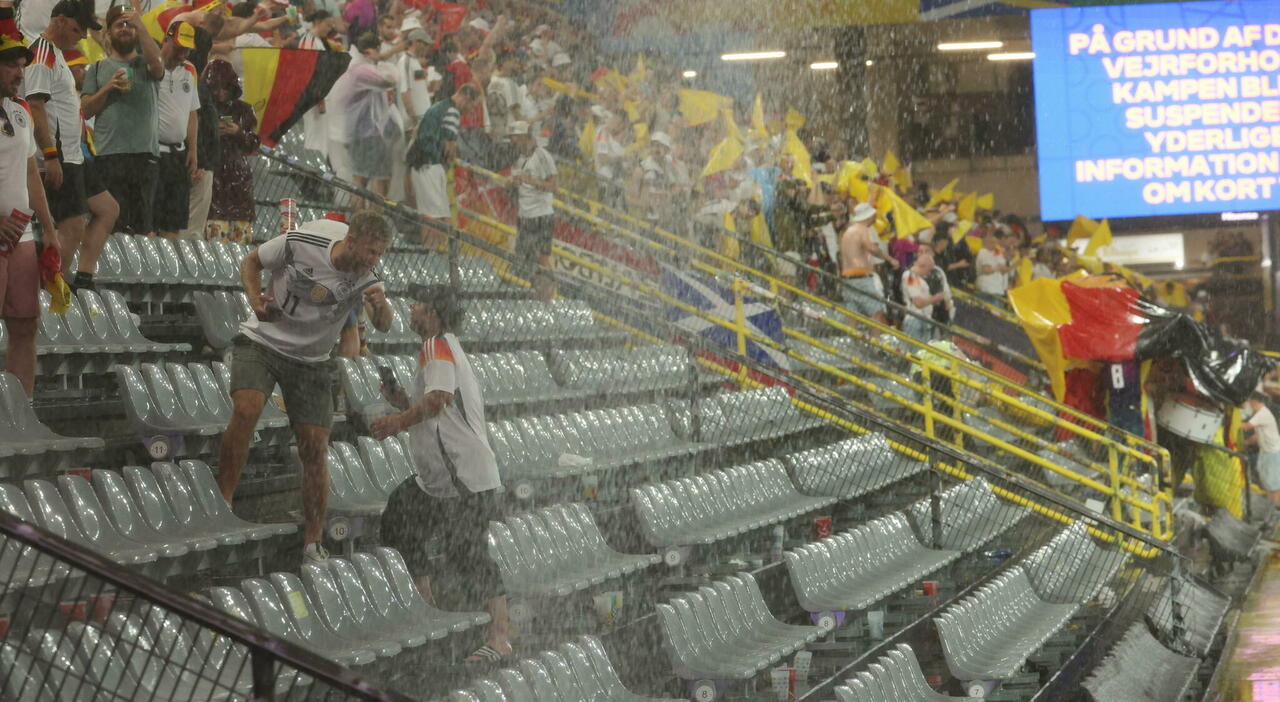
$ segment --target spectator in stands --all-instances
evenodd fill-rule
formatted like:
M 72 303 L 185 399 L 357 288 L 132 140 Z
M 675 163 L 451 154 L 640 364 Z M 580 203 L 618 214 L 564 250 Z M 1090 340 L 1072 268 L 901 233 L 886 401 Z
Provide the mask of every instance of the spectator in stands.
M 467 110 L 481 98 L 479 88 L 473 84 L 465 84 L 450 98 L 443 99 L 429 108 L 418 125 L 406 159 L 414 189 L 418 212 L 427 217 L 438 220 L 446 220 L 451 216 L 445 169 L 457 157 L 458 125 L 461 113 Z
M 252 191 L 252 172 L 247 158 L 258 150 L 259 140 L 256 131 L 256 118 L 251 107 L 240 99 L 242 92 L 239 79 L 229 62 L 219 60 L 210 62 L 205 71 L 204 76 L 218 113 L 221 157 L 219 167 L 213 174 L 213 185 L 206 238 L 213 239 L 219 238 L 248 243 L 253 240 L 252 226 L 256 215 L 256 205 Z
M 524 114 L 522 102 L 522 92 L 520 84 L 522 65 L 522 57 L 515 51 L 509 50 L 499 54 L 497 61 L 497 69 L 489 81 L 486 91 L 486 103 L 489 119 L 489 126 L 495 142 L 495 167 L 504 168 L 512 162 L 517 155 L 513 145 L 506 136 L 510 133 L 509 124 L 516 121 L 527 121 L 529 115 Z
M 502 593 L 501 575 L 487 553 L 486 536 L 489 522 L 501 518 L 501 482 L 494 453 L 488 444 L 483 395 L 467 356 L 454 333 L 463 318 L 454 293 L 446 289 L 413 286 L 410 325 L 423 341 L 413 388 L 382 387 L 383 395 L 401 412 L 372 421 L 371 432 L 376 440 L 407 431 L 417 473 L 403 481 L 391 494 L 380 524 L 382 543 L 400 551 L 425 601 L 434 602 L 433 594 L 454 599 L 448 606 L 464 609 L 481 602 L 492 617 L 485 644 L 466 657 L 467 662 L 496 662 L 511 655 L 506 597 Z M 427 546 L 436 540 L 444 558 L 432 563 Z
M 1266 491 L 1269 499 L 1280 507 L 1280 430 L 1277 426 L 1277 422 L 1267 403 L 1267 396 L 1260 392 L 1254 392 L 1246 403 L 1245 420 L 1241 427 L 1247 431 L 1246 442 L 1257 446 L 1259 451 L 1256 466 L 1260 486 Z
M 82 93 L 82 106 L 85 117 L 94 119 L 94 135 L 97 151 L 96 167 L 120 209 L 119 224 L 123 230 L 138 234 L 153 233 L 154 200 L 157 181 L 158 138 L 157 87 L 165 72 L 158 45 L 147 31 L 141 19 L 142 11 L 138 0 L 131 0 L 130 10 L 116 4 L 107 12 L 105 30 L 109 38 L 106 57 L 89 67 Z
M 946 279 L 936 267 L 932 249 L 928 247 L 921 247 L 910 269 L 905 272 L 901 280 L 902 298 L 908 310 L 917 314 L 909 314 L 904 317 L 902 329 L 906 333 L 922 342 L 927 343 L 937 338 L 936 327 L 930 321 L 937 321 L 936 312 L 938 307 L 944 307 L 948 313 L 954 308 L 951 291 Z
M 175 21 L 170 24 L 161 51 L 164 73 L 159 83 L 158 98 L 158 122 L 159 158 L 156 196 L 155 229 L 164 236 L 175 237 L 187 229 L 192 182 L 200 175 L 198 164 L 197 112 L 200 107 L 195 66 L 187 60 L 188 52 L 195 48 L 195 27 L 185 22 Z
M 231 503 L 263 405 L 278 383 L 296 437 L 303 473 L 304 559 L 311 563 L 328 558 L 321 544 L 327 494 L 326 456 L 333 411 L 333 368 L 329 355 L 351 313 L 363 303 L 371 306 L 373 325 L 382 332 L 390 328 L 392 312 L 375 269 L 394 234 L 389 221 L 373 211 L 359 211 L 351 219 L 349 227 L 331 220 L 318 220 L 269 241 L 248 254 L 241 264 L 242 282 L 253 312 L 234 341 L 231 374 L 232 417 L 220 443 L 218 482 L 224 497 Z M 259 282 L 264 271 L 270 274 L 265 292 Z
M 850 223 L 841 236 L 840 248 L 841 256 L 841 276 L 845 281 L 844 299 L 846 306 L 854 312 L 865 317 L 873 317 L 882 324 L 887 322 L 883 285 L 873 263 L 872 258 L 888 262 L 892 268 L 898 268 L 898 262 L 883 251 L 872 224 L 876 214 L 875 208 L 867 203 L 858 203 L 850 218 Z
M 976 275 L 976 285 L 979 296 L 1003 306 L 1008 287 L 1009 275 L 1016 267 L 1015 262 L 1009 259 L 1000 246 L 1000 242 L 995 229 L 990 227 L 985 233 L 983 239 L 984 246 L 978 253 L 975 260 Z
M 441 85 L 442 77 L 429 62 L 431 43 L 429 36 L 421 27 L 407 31 L 406 38 L 408 49 L 404 60 L 405 82 L 407 87 L 402 94 L 402 99 L 407 115 L 407 131 L 416 127 L 422 116 L 432 103 L 432 97 Z
M 935 254 L 935 265 L 944 272 L 950 286 L 968 288 L 972 286 L 973 278 L 973 254 L 962 237 L 959 242 L 953 240 L 952 232 L 955 225 L 944 218 L 936 224 L 936 231 L 932 243 L 932 247 Z
M 93 15 L 90 0 L 62 0 L 52 7 L 52 15 L 44 31 L 30 46 L 35 58 L 25 69 L 23 85 L 32 114 L 35 138 L 44 160 L 44 181 L 49 207 L 56 222 L 64 252 L 63 271 L 74 288 L 92 289 L 97 259 L 118 215 L 118 207 L 90 160 L 85 159 L 79 87 L 63 51 L 72 51 L 88 29 L 102 29 Z M 81 255 L 73 279 L 70 268 L 75 252 Z M 84 214 L 92 215 L 86 228 Z
M 538 146 L 527 122 L 516 121 L 509 124 L 509 136 L 519 154 L 510 177 L 518 186 L 518 222 L 515 255 L 518 261 L 526 266 L 537 297 L 545 303 L 554 299 L 556 291 L 555 283 L 548 271 L 552 246 L 554 222 L 553 193 L 557 186 L 558 171 L 553 157 L 544 149 Z
M 36 359 L 35 338 L 40 306 L 39 300 L 40 276 L 34 230 L 30 221 L 33 215 L 39 221 L 42 247 L 57 253 L 59 242 L 54 220 L 49 210 L 36 160 L 37 149 L 31 114 L 20 92 L 24 69 L 33 57 L 18 31 L 12 8 L 2 7 L 0 11 L 0 157 L 0 214 L 0 266 L 0 311 L 8 336 L 4 369 L 17 377 L 29 397 L 33 393 Z
M 399 121 L 387 100 L 387 92 L 396 89 L 398 85 L 393 67 L 377 61 L 379 39 L 367 32 L 357 40 L 358 57 L 352 61 L 342 79 L 346 84 L 335 101 L 335 106 L 346 114 L 346 129 L 342 141 L 346 146 L 351 166 L 353 184 L 383 197 L 387 196 L 392 172 L 392 147 L 401 136 Z

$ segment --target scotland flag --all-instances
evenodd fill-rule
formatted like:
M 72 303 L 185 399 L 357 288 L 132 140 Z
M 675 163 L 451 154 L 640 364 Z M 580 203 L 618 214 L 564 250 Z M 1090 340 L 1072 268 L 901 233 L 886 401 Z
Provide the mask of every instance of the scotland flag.
M 702 311 L 704 315 L 721 318 L 732 325 L 736 319 L 732 289 L 707 276 L 693 273 L 678 272 L 664 267 L 661 282 L 664 293 Z M 700 335 L 710 342 L 730 350 L 737 349 L 737 336 L 735 331 L 674 306 L 668 306 L 667 319 L 685 330 Z M 746 326 L 748 333 L 757 337 L 767 337 L 780 345 L 784 344 L 781 318 L 776 309 L 760 298 L 744 296 L 743 301 Z M 747 357 L 751 361 L 787 369 L 787 359 L 783 352 L 761 345 L 749 338 L 745 341 Z

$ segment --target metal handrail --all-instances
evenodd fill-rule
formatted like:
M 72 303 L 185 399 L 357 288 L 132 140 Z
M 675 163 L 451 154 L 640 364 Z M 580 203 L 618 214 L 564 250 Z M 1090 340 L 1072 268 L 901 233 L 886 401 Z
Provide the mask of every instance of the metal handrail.
M 0 510 L 0 536 L 19 542 L 123 592 L 169 611 L 208 630 L 246 647 L 251 658 L 254 687 L 262 696 L 253 698 L 268 701 L 276 679 L 274 665 L 282 664 L 358 699 L 388 702 L 409 702 L 409 697 L 378 689 L 369 681 L 346 668 L 293 643 L 259 629 L 206 603 L 179 593 L 145 576 L 121 566 L 86 548 Z

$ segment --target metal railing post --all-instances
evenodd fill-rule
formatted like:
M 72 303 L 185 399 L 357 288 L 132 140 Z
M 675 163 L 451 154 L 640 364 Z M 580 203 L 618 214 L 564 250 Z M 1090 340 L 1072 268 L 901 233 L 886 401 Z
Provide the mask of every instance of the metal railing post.
M 275 660 L 262 649 L 253 649 L 251 655 L 251 665 L 253 702 L 274 702 L 275 696 Z

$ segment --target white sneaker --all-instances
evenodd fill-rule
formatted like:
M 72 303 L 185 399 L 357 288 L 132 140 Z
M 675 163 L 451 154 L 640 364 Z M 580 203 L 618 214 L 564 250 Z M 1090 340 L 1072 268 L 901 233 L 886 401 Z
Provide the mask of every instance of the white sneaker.
M 306 544 L 303 551 L 304 565 L 312 564 L 317 565 L 325 565 L 329 557 L 328 551 L 317 542 Z

